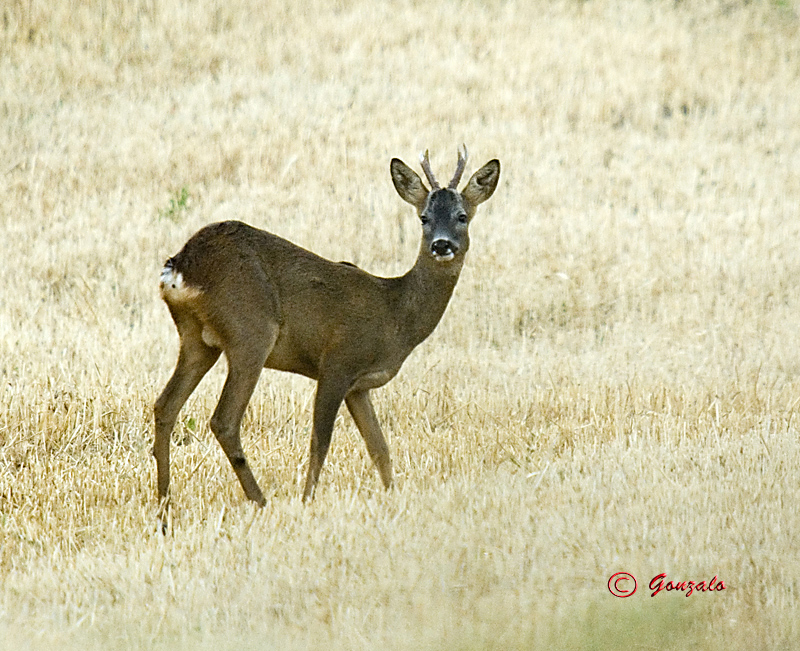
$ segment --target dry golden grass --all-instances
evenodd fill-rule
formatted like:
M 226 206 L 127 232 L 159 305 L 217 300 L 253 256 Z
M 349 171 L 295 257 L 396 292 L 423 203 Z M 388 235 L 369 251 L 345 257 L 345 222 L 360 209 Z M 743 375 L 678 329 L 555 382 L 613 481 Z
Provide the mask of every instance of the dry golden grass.
M 0 287 L 0 648 L 429 649 L 633 648 L 782 649 L 800 646 L 800 471 L 800 221 L 800 7 L 790 2 L 389 2 L 166 0 L 6 0 L 0 9 Z M 233 217 L 270 230 L 331 258 L 351 260 L 375 274 L 402 274 L 415 257 L 419 227 L 390 184 L 388 160 L 431 148 L 434 169 L 450 172 L 462 140 L 473 154 L 467 173 L 494 156 L 504 164 L 500 186 L 472 227 L 473 247 L 456 294 L 440 326 L 375 401 L 395 459 L 398 489 L 385 495 L 348 415 L 341 414 L 314 505 L 302 507 L 299 498 L 308 442 L 313 384 L 301 378 L 266 371 L 245 417 L 245 447 L 270 503 L 262 512 L 249 506 L 207 425 L 225 373 L 221 362 L 186 405 L 175 435 L 173 533 L 156 536 L 151 404 L 174 367 L 178 337 L 155 288 L 161 265 L 200 225 Z M 724 579 L 725 592 L 650 595 L 646 583 L 662 571 L 674 580 Z M 606 581 L 618 570 L 635 574 L 640 589 L 628 600 L 610 596 Z

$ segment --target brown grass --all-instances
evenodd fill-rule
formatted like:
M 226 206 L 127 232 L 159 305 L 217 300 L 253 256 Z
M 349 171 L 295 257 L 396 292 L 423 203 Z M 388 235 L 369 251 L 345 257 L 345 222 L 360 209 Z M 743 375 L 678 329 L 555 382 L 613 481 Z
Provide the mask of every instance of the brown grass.
M 0 648 L 427 649 L 634 648 L 781 649 L 799 646 L 800 318 L 800 7 L 791 2 L 390 2 L 165 0 L 8 0 L 0 9 L 0 400 Z M 473 249 L 444 322 L 375 400 L 395 458 L 398 489 L 385 495 L 349 417 L 341 414 L 314 505 L 302 507 L 299 498 L 308 442 L 313 384 L 301 378 L 266 371 L 245 418 L 245 446 L 270 503 L 262 512 L 249 507 L 207 425 L 225 370 L 221 362 L 186 406 L 175 434 L 173 535 L 156 536 L 151 404 L 176 361 L 177 336 L 155 288 L 161 264 L 203 223 L 237 217 L 335 259 L 350 260 L 379 275 L 401 274 L 416 256 L 418 226 L 391 186 L 387 162 L 430 147 L 434 169 L 450 171 L 462 140 L 473 154 L 467 173 L 494 156 L 504 164 L 500 187 L 472 226 Z M 648 581 L 662 571 L 675 580 L 724 579 L 725 592 L 649 596 Z M 634 597 L 616 600 L 605 584 L 619 570 L 640 580 Z

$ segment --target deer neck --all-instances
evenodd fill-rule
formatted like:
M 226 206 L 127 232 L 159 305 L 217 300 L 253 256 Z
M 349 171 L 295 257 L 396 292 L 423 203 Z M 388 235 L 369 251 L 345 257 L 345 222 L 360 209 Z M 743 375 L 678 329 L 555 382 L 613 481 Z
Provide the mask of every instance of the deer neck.
M 400 279 L 400 297 L 398 302 L 399 320 L 408 342 L 413 348 L 429 336 L 440 321 L 457 283 L 463 263 L 463 255 L 450 262 L 439 262 L 433 259 L 423 245 L 415 265 Z

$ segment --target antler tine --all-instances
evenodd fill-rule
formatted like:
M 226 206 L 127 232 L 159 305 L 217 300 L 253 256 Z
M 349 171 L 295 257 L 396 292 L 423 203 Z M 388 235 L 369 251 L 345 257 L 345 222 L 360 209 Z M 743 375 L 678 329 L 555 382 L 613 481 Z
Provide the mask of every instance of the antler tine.
M 458 160 L 456 170 L 454 175 L 448 186 L 451 189 L 456 189 L 460 181 L 466 166 L 468 155 L 466 145 L 462 143 L 458 151 Z
M 431 187 L 432 192 L 434 190 L 440 189 L 440 185 L 436 180 L 431 170 L 429 158 L 429 153 L 426 149 L 425 152 L 420 154 L 420 162 L 423 170 Z

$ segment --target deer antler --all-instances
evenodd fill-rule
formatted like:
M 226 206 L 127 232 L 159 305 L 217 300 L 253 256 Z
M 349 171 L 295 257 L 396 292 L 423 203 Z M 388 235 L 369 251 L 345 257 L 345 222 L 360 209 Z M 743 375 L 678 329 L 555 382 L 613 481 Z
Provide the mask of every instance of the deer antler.
M 423 170 L 431 187 L 431 191 L 435 190 L 440 189 L 440 185 L 436 180 L 432 172 L 430 165 L 428 149 L 423 153 L 421 153 L 419 158 Z
M 456 170 L 454 175 L 448 186 L 451 189 L 456 189 L 464 172 L 468 156 L 466 145 L 462 143 L 458 151 L 458 160 Z

